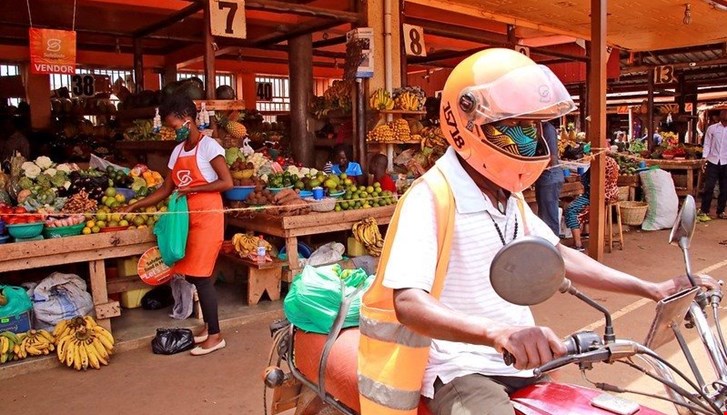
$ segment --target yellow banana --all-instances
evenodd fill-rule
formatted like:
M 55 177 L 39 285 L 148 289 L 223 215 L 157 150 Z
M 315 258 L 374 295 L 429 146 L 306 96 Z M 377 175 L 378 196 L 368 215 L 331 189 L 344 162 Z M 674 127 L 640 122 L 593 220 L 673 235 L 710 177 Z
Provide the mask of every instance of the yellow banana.
M 55 328 L 54 328 L 52 333 L 54 337 L 58 337 L 66 328 L 68 326 L 69 320 L 62 320 L 56 324 Z
M 59 360 L 59 361 L 64 362 L 65 360 L 65 352 L 67 351 L 67 347 L 68 341 L 71 338 L 67 336 L 62 338 L 58 341 L 56 352 Z
M 41 336 L 51 343 L 54 343 L 55 340 L 53 336 L 48 331 L 44 330 L 40 330 L 39 332 Z
M 98 358 L 96 353 L 97 353 L 96 349 L 90 344 L 87 343 L 83 346 L 85 347 L 87 356 L 88 356 L 89 364 L 92 368 L 96 369 L 100 369 L 100 362 Z
M 104 359 L 108 359 L 109 355 L 107 350 L 98 338 L 97 337 L 93 339 L 92 344 L 94 348 L 95 348 L 100 359 L 102 358 Z
M 85 342 L 81 342 L 78 347 L 80 360 L 80 365 L 83 370 L 87 369 L 89 365 L 89 359 L 86 351 L 86 347 Z
M 89 328 L 94 328 L 98 325 L 97 324 L 91 316 L 85 316 L 84 319 L 86 323 L 86 327 Z
M 80 354 L 81 344 L 77 342 L 79 341 L 74 341 L 73 365 L 74 369 L 79 370 L 81 370 L 82 366 L 82 364 L 81 366 L 82 360 Z
M 114 342 L 113 335 L 104 328 L 100 326 L 97 326 L 92 329 L 96 332 L 101 339 L 105 347 L 110 350 L 113 348 Z
M 6 354 L 9 348 L 9 339 L 8 339 L 4 337 L 0 337 L 0 354 Z
M 68 349 L 66 352 L 65 358 L 65 362 L 68 367 L 72 367 L 73 366 L 75 350 L 75 344 L 73 341 L 69 341 L 68 344 Z

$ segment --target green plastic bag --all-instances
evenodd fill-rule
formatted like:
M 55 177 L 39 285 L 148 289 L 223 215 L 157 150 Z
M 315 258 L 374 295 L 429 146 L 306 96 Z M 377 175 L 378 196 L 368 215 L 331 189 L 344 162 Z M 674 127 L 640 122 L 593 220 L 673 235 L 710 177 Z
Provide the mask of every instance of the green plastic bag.
M 343 270 L 339 264 L 329 266 L 319 267 L 306 266 L 294 279 L 284 302 L 284 310 L 286 317 L 293 325 L 307 332 L 326 334 L 330 331 L 344 298 L 355 295 L 345 319 L 343 328 L 354 327 L 359 325 L 361 298 L 363 294 L 374 281 L 374 277 L 367 275 L 363 269 L 349 270 Z
M 168 213 L 161 216 L 154 228 L 154 233 L 157 237 L 157 241 L 162 259 L 166 266 L 170 266 L 182 259 L 185 255 L 189 226 L 189 217 L 187 199 L 185 195 L 179 195 L 176 191 L 171 195 L 168 207 Z
M 31 309 L 32 307 L 32 303 L 26 291 L 23 287 L 6 285 L 0 285 L 0 291 L 7 301 L 6 305 L 0 307 L 0 318 L 16 316 L 21 314 Z

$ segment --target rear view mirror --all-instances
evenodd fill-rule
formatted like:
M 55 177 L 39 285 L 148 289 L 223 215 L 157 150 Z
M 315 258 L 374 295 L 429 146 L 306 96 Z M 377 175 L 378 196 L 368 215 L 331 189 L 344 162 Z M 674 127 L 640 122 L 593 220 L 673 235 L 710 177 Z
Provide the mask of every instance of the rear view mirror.
M 519 305 L 532 305 L 544 302 L 554 294 L 562 286 L 565 276 L 565 265 L 558 249 L 545 239 L 533 236 L 527 236 L 517 239 L 501 249 L 494 258 L 490 267 L 490 281 L 497 294 L 508 302 Z
M 681 209 L 674 224 L 670 234 L 669 243 L 678 246 L 682 249 L 689 249 L 695 230 L 697 221 L 696 216 L 696 204 L 694 198 L 689 194 L 685 199 Z

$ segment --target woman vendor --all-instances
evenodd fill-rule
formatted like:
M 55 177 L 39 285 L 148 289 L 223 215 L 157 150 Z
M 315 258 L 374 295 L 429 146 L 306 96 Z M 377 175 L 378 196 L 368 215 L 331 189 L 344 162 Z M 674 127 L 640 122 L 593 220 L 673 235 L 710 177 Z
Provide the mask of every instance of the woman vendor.
M 587 219 L 590 203 L 590 169 L 587 172 L 581 175 L 581 181 L 584 187 L 584 193 L 573 200 L 564 210 L 564 216 L 566 224 L 572 232 L 574 241 L 574 248 L 580 251 L 584 251 L 581 235 L 581 226 Z M 605 182 L 605 199 L 607 204 L 618 200 L 618 186 L 617 186 L 619 171 L 618 163 L 612 157 L 606 156 Z
M 196 287 L 206 327 L 194 337 L 197 347 L 191 350 L 192 355 L 205 355 L 225 347 L 226 343 L 220 333 L 217 298 L 211 275 L 223 241 L 224 219 L 221 192 L 233 187 L 232 177 L 224 158 L 225 150 L 213 139 L 201 134 L 195 123 L 197 112 L 194 102 L 185 95 L 175 94 L 166 99 L 160 108 L 160 115 L 167 126 L 175 129 L 177 142 L 181 142 L 172 152 L 168 166 L 170 170 L 162 186 L 151 195 L 126 208 L 128 212 L 155 205 L 168 197 L 175 191 L 187 197 L 190 222 L 185 257 L 173 265 L 173 273 L 184 275 Z

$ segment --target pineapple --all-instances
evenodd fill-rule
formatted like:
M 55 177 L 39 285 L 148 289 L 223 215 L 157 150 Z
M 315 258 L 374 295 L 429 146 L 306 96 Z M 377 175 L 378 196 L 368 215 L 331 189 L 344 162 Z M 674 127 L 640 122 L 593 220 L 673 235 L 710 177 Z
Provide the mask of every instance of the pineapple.
M 247 136 L 247 131 L 244 125 L 237 121 L 231 120 L 225 116 L 221 116 L 217 118 L 218 124 L 229 134 L 236 139 L 241 139 Z

